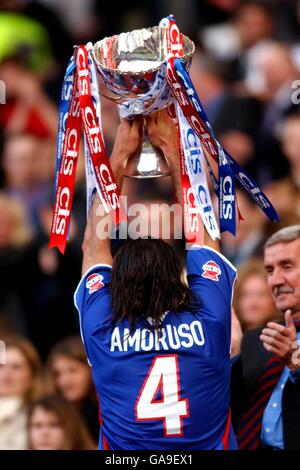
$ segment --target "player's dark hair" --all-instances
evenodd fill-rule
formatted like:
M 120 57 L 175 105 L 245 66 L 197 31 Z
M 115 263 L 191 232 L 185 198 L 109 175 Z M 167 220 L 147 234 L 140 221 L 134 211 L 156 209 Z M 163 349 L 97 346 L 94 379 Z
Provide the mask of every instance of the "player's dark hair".
M 171 246 L 162 240 L 147 238 L 127 241 L 117 252 L 114 259 L 110 285 L 112 297 L 112 306 L 116 321 L 127 319 L 132 327 L 135 323 L 148 318 L 152 318 L 153 328 L 161 328 L 161 318 L 166 311 L 179 312 L 183 311 L 196 312 L 200 306 L 200 302 L 183 280 L 182 273 L 182 265 L 179 258 Z

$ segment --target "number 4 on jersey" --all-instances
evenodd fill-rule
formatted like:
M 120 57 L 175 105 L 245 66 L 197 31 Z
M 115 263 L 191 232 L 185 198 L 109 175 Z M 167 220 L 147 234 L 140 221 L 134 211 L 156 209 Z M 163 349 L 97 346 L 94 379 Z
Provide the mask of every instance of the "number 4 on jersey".
M 164 437 L 183 436 L 183 431 L 182 418 L 189 416 L 188 409 L 188 399 L 180 399 L 180 385 L 178 363 L 178 355 L 167 355 L 165 356 L 159 356 L 155 357 L 142 387 L 138 398 L 136 402 L 136 419 L 140 421 L 149 420 L 157 420 L 162 419 L 164 423 Z M 161 396 L 161 400 L 154 400 L 160 391 Z

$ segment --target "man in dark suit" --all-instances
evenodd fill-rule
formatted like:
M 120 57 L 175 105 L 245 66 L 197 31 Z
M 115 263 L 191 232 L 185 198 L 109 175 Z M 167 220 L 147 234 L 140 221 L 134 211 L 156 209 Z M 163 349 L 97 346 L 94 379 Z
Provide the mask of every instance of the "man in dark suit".
M 233 423 L 237 436 L 240 449 L 300 449 L 300 297 L 300 225 L 295 225 L 283 229 L 275 233 L 266 243 L 264 249 L 264 262 L 270 288 L 277 307 L 285 316 L 285 325 L 273 322 L 268 323 L 265 328 L 253 330 L 246 333 L 243 338 L 240 356 L 233 359 L 232 372 L 232 407 Z

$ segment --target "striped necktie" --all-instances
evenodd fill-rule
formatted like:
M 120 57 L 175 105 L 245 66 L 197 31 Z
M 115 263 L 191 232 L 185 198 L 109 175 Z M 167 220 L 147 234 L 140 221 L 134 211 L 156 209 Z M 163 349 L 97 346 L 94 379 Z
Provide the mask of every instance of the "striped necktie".
M 256 391 L 249 401 L 240 420 L 237 436 L 238 445 L 240 450 L 255 450 L 259 448 L 263 414 L 274 389 L 282 373 L 284 366 L 276 356 L 272 356 L 266 365 L 264 372 L 260 377 L 255 388 Z
M 284 366 L 276 356 L 272 356 L 267 363 L 263 373 L 260 377 L 256 385 L 254 394 L 250 399 L 245 410 L 244 411 L 240 420 L 237 435 L 238 446 L 240 450 L 257 450 L 260 446 L 260 439 L 263 415 L 273 391 L 282 373 Z M 294 323 L 298 332 L 300 328 L 300 321 L 296 320 Z

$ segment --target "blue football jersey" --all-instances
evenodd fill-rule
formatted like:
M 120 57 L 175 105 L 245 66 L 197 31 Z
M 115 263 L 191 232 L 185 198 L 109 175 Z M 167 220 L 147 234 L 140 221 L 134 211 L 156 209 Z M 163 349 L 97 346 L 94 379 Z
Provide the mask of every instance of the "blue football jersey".
M 230 422 L 230 357 L 231 303 L 236 270 L 227 259 L 213 249 L 204 247 L 187 251 L 187 274 L 189 286 L 200 297 L 200 308 L 195 314 L 187 311 L 179 313 L 169 311 L 165 313 L 160 334 L 151 328 L 151 318 L 131 329 L 127 321 L 114 321 L 111 306 L 110 280 L 111 266 L 99 265 L 91 267 L 80 282 L 74 296 L 76 306 L 79 312 L 82 338 L 84 342 L 99 400 L 101 428 L 99 443 L 99 449 L 153 450 L 235 449 L 236 445 Z

